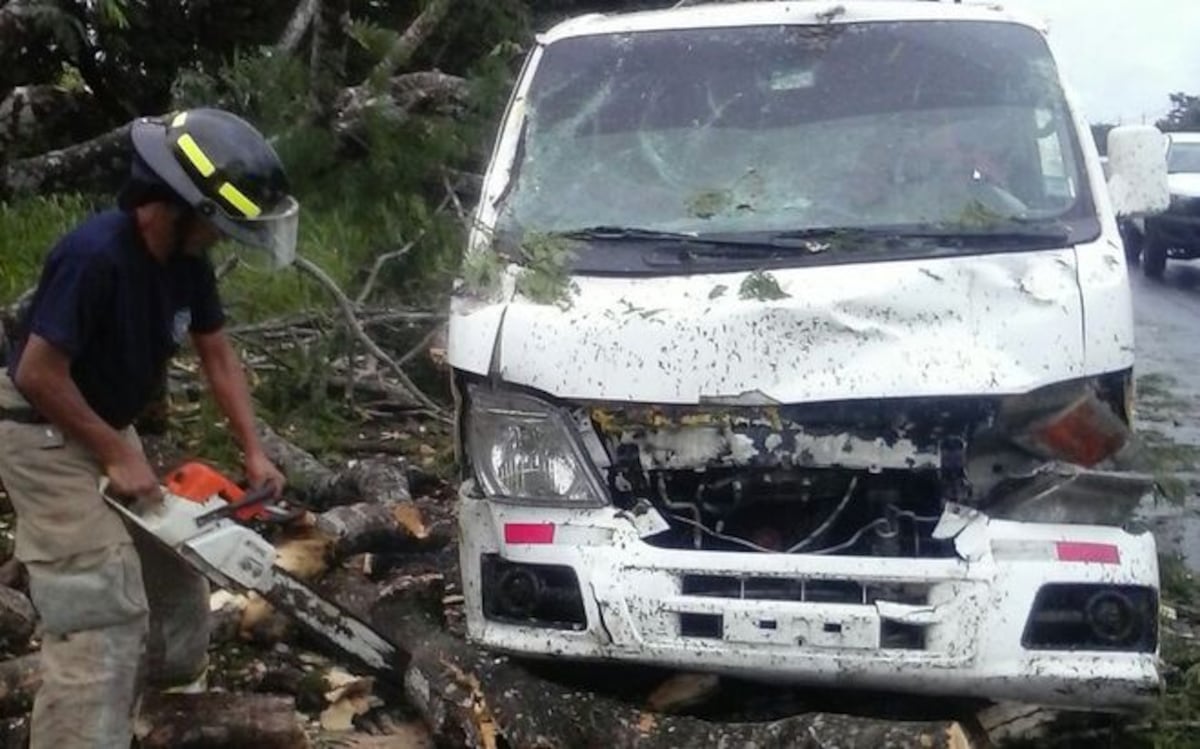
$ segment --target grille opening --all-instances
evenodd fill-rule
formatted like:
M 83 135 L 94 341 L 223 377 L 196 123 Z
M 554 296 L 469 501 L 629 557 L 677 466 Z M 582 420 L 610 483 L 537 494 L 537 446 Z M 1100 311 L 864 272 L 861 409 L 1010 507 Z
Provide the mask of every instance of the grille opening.
M 718 614 L 679 613 L 680 636 L 713 639 L 723 639 L 723 616 Z
M 858 583 L 854 581 L 788 578 L 747 577 L 696 574 L 682 574 L 681 579 L 681 592 L 686 595 L 737 599 L 873 605 L 878 601 L 912 605 L 927 605 L 929 598 L 929 586 L 921 584 Z
M 922 626 L 886 620 L 882 620 L 881 625 L 881 631 L 880 644 L 882 649 L 926 650 L 926 628 Z

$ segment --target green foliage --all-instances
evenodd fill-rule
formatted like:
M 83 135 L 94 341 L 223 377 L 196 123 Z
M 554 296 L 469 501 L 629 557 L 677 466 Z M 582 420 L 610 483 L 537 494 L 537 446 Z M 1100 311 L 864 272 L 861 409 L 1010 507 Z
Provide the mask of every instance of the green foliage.
M 505 266 L 504 261 L 498 253 L 490 249 L 483 249 L 467 255 L 462 265 L 462 276 L 465 290 L 474 296 L 485 299 L 491 298 L 499 291 Z
M 565 308 L 572 307 L 572 297 L 578 293 L 578 286 L 571 280 L 570 265 L 575 255 L 572 241 L 560 236 L 530 232 L 524 236 L 519 251 L 522 268 L 516 277 L 515 287 L 517 292 L 538 304 L 551 304 Z
M 748 275 L 743 281 L 739 290 L 739 297 L 744 300 L 752 300 L 764 301 L 777 300 L 790 297 L 781 287 L 778 281 L 771 273 L 761 270 L 756 270 Z
M 172 107 L 178 109 L 205 106 L 225 108 L 251 120 L 265 132 L 274 134 L 288 131 L 304 118 L 307 107 L 308 74 L 305 65 L 293 56 L 276 54 L 270 47 L 251 52 L 240 50 L 235 52 L 227 63 L 210 73 L 198 64 L 182 69 L 172 85 Z
M 88 201 L 78 196 L 27 197 L 10 203 L 0 203 L 0 306 L 13 302 L 23 292 L 35 284 L 45 256 L 61 235 L 71 228 L 90 212 L 92 207 Z

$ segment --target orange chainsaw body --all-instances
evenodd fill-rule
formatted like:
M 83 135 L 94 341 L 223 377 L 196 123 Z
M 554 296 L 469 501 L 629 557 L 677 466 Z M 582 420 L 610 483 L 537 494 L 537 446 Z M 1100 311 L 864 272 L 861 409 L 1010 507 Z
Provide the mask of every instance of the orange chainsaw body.
M 170 471 L 165 480 L 165 486 L 171 493 L 181 498 L 202 504 L 216 496 L 230 505 L 244 498 L 245 490 L 214 467 L 198 461 L 185 463 Z M 261 504 L 248 506 L 233 513 L 234 517 L 241 521 L 248 521 L 265 517 L 265 513 Z

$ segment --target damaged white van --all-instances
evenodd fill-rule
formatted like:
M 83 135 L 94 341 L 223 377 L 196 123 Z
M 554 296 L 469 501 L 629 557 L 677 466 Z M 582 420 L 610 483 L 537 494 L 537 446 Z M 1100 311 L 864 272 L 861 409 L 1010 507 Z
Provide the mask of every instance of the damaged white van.
M 464 272 L 453 302 L 448 351 L 459 401 L 461 558 L 469 635 L 487 647 L 519 654 L 638 662 L 781 681 L 1016 699 L 1070 707 L 1119 708 L 1146 700 L 1157 688 L 1158 571 L 1153 537 L 1122 520 L 1152 485 L 1147 479 L 1099 470 L 1126 441 L 1131 421 L 1133 338 L 1130 294 L 1114 208 L 1132 215 L 1166 205 L 1161 137 L 1152 128 L 1117 131 L 1110 143 L 1113 184 L 1107 188 L 1086 126 L 1065 95 L 1040 27 L 996 9 L 934 2 L 779 2 L 704 6 L 569 20 L 538 38 L 513 93 L 483 185 Z

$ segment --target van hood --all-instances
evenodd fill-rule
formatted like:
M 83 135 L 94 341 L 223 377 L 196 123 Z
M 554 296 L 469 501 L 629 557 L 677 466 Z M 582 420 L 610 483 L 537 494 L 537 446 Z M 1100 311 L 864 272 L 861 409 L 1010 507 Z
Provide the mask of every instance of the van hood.
M 1083 313 L 1075 250 L 1059 250 L 915 260 L 669 277 L 576 277 L 569 308 L 534 303 L 517 296 L 494 305 L 456 299 L 451 320 L 450 361 L 457 369 L 488 375 L 565 399 L 670 404 L 761 405 L 855 399 L 1019 393 L 1086 374 Z

